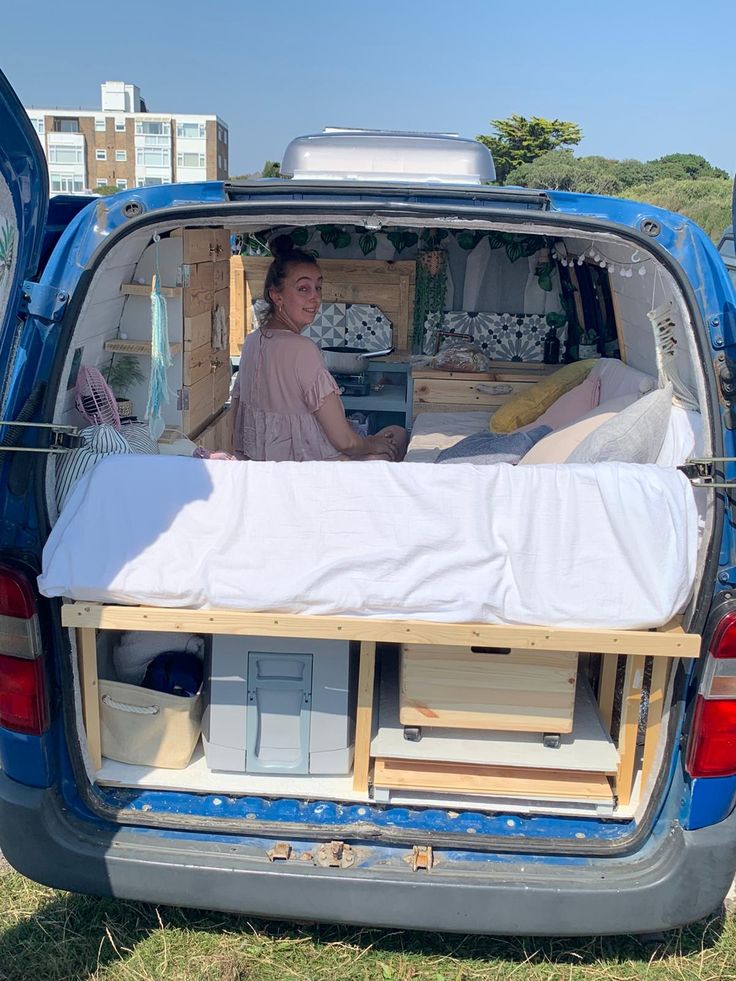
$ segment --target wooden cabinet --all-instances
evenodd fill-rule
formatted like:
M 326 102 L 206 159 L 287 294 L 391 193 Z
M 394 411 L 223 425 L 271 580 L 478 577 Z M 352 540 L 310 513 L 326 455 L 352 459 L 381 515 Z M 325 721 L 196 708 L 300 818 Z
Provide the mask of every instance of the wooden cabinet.
M 561 366 L 532 362 L 526 363 L 492 362 L 490 371 L 475 373 L 453 372 L 425 369 L 413 369 L 413 415 L 423 412 L 453 412 L 486 409 L 490 412 Z
M 151 344 L 151 281 L 158 264 L 162 295 L 166 301 L 169 339 L 173 362 L 167 377 L 172 398 L 162 409 L 166 427 L 194 438 L 211 426 L 229 399 L 231 376 L 229 349 L 229 232 L 223 228 L 179 229 L 146 249 L 136 268 L 133 282 L 122 285 L 122 292 L 127 298 L 120 325 L 120 337 L 107 342 L 104 348 L 111 353 L 128 353 L 137 356 L 146 378 L 145 383 L 132 388 L 129 395 L 139 419 L 144 419 L 147 400 Z
M 532 732 L 569 733 L 572 729 L 578 654 L 570 651 L 532 651 L 508 648 L 402 645 L 400 665 L 400 723 L 404 726 L 416 726 Z

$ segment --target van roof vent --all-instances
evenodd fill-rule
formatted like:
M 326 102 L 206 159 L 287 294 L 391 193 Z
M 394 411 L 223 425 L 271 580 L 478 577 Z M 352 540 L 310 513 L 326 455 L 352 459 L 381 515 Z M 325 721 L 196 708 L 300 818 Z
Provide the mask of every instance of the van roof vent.
M 495 180 L 495 168 L 490 150 L 480 142 L 450 134 L 405 132 L 342 128 L 327 128 L 322 133 L 297 137 L 286 147 L 281 166 L 281 174 L 299 179 L 459 184 L 476 185 Z

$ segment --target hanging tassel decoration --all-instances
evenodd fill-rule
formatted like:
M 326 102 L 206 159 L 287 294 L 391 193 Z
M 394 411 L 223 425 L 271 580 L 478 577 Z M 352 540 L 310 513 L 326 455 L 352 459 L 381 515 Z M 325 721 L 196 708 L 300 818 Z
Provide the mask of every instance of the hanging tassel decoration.
M 677 351 L 677 340 L 675 336 L 676 325 L 673 300 L 668 300 L 646 314 L 654 330 L 657 364 L 660 387 L 664 387 L 670 382 L 673 387 L 673 401 L 684 409 L 699 411 L 698 401 L 680 375 L 676 359 Z
M 170 394 L 167 378 L 167 370 L 173 364 L 169 342 L 167 308 L 165 298 L 161 295 L 160 288 L 158 245 L 158 236 L 155 236 L 156 250 L 156 271 L 152 279 L 151 302 L 151 322 L 152 326 L 151 345 L 151 367 L 148 398 L 146 412 L 150 434 L 156 442 L 161 436 L 165 428 L 162 412 L 163 405 L 169 402 Z

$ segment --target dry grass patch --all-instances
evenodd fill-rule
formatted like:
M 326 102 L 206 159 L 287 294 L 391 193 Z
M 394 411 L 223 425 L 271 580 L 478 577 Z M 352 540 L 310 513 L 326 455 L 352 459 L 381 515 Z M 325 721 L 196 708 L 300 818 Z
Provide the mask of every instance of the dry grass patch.
M 467 981 L 629 981 L 712 981 L 736 978 L 736 921 L 720 917 L 667 935 L 654 945 L 633 937 L 559 939 L 483 937 L 284 923 L 75 895 L 33 884 L 4 865 L 0 865 L 0 981 L 76 981 L 82 979 L 121 981 L 246 981 L 287 981 L 294 978 L 309 981 Z

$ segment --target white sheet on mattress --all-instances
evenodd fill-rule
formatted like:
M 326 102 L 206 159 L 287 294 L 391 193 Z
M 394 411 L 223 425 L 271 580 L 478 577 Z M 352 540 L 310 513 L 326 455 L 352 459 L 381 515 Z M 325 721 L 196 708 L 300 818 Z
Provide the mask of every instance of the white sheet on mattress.
M 531 467 L 405 464 L 379 462 L 259 463 L 211 461 L 155 456 L 110 456 L 77 483 L 47 542 L 39 584 L 42 594 L 84 600 L 178 607 L 213 607 L 294 613 L 335 614 L 452 621 L 642 628 L 664 624 L 686 604 L 694 579 L 697 537 L 692 488 L 677 470 L 618 464 Z

